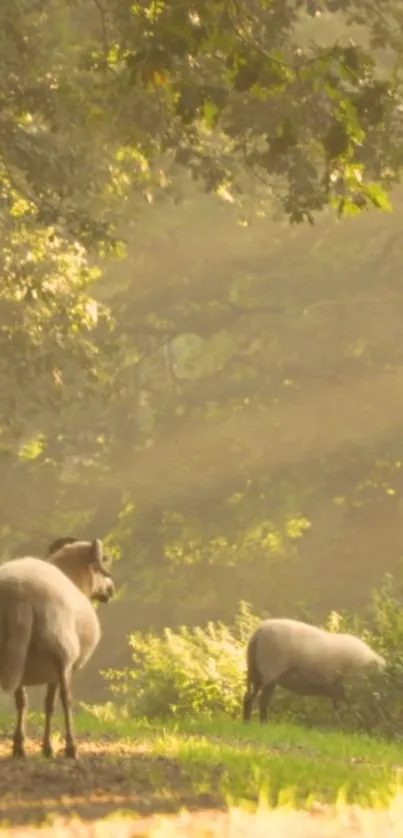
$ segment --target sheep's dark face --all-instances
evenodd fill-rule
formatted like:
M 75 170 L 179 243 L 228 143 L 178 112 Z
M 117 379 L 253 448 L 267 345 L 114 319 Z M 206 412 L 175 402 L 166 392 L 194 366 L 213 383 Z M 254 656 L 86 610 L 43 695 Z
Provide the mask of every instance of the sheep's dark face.
M 91 564 L 92 584 L 92 592 L 90 598 L 93 600 L 103 603 L 107 603 L 113 597 L 116 592 L 116 588 L 112 576 L 106 568 L 95 563 Z
M 91 544 L 90 553 L 90 567 L 92 575 L 92 590 L 90 598 L 99 602 L 107 603 L 114 595 L 116 591 L 115 585 L 111 574 L 108 569 L 110 562 L 109 557 L 103 553 L 102 543 L 99 539 L 95 539 Z

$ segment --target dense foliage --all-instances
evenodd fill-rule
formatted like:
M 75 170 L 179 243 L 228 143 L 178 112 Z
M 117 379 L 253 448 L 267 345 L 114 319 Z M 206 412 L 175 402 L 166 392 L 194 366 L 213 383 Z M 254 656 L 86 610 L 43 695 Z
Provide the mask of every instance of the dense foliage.
M 393 184 L 401 166 L 400 56 L 402 21 L 397 3 L 385 0 L 379 8 L 367 0 L 347 0 L 325 5 L 329 28 L 343 36 L 322 44 L 312 3 L 256 0 L 252 2 L 197 0 L 189 6 L 188 2 L 108 0 L 97 1 L 42 0 L 34 5 L 21 0 L 1 11 L 1 95 L 4 104 L 0 136 L 0 157 L 6 178 L 5 191 L 13 188 L 34 204 L 37 223 L 55 224 L 89 242 L 113 235 L 116 218 L 104 197 L 134 186 L 142 188 L 151 164 L 150 184 L 166 188 L 178 166 L 203 179 L 207 189 L 243 193 L 251 190 L 251 174 L 258 201 L 278 200 L 292 221 L 304 220 L 331 201 L 342 209 L 386 202 L 379 184 Z M 359 44 L 347 37 L 352 26 L 364 28 Z

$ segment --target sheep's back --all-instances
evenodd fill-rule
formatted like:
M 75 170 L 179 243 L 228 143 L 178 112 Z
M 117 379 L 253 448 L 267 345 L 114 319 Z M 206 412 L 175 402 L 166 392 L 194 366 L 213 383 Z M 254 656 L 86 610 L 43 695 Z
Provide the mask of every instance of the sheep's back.
M 312 625 L 294 620 L 278 618 L 264 621 L 255 634 L 257 666 L 265 681 L 278 680 L 288 669 L 296 668 L 311 682 L 330 682 L 339 674 L 346 674 L 351 670 L 363 667 L 376 661 L 377 657 L 365 642 L 351 635 L 331 633 Z
M 289 669 L 294 667 L 303 668 L 308 677 L 312 672 L 313 678 L 318 667 L 318 658 L 322 660 L 325 656 L 328 648 L 327 635 L 325 631 L 314 626 L 289 619 L 278 618 L 264 621 L 258 628 L 255 635 L 256 639 L 256 658 L 258 669 L 266 680 L 276 680 Z
M 27 596 L 33 602 L 51 598 L 54 602 L 67 603 L 74 608 L 83 600 L 87 601 L 86 597 L 68 577 L 57 567 L 43 560 L 29 557 L 9 561 L 0 566 L 0 597 L 2 602 L 7 601 L 7 597 Z

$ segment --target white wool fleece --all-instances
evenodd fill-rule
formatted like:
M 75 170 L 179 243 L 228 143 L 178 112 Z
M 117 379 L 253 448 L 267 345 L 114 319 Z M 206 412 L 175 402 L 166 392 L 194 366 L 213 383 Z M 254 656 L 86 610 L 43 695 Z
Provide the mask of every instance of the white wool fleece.
M 60 675 L 57 665 L 70 665 L 72 669 L 83 668 L 101 639 L 101 629 L 97 614 L 91 602 L 77 586 L 56 566 L 43 560 L 29 557 L 7 561 L 0 568 L 0 687 L 7 692 L 12 692 L 22 685 L 39 685 L 43 683 L 57 683 Z
M 315 683 L 331 683 L 337 676 L 364 669 L 370 665 L 382 667 L 387 663 L 362 640 L 352 635 L 332 633 L 306 623 L 286 618 L 273 618 L 265 621 L 259 626 L 254 636 L 256 644 L 255 663 L 265 683 L 278 681 L 291 668 L 295 668 L 309 680 Z

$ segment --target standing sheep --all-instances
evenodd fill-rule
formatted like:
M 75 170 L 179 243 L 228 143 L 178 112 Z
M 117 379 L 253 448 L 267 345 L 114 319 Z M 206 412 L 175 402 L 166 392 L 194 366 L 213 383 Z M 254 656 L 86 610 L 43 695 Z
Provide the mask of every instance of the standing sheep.
M 265 620 L 252 635 L 247 645 L 247 686 L 243 703 L 243 721 L 250 721 L 254 702 L 259 692 L 259 717 L 261 722 L 267 722 L 269 702 L 277 685 L 300 695 L 324 696 L 332 699 L 335 711 L 339 702 L 346 699 L 344 684 L 345 676 L 378 667 L 383 668 L 387 662 L 374 651 L 362 640 L 350 634 L 332 633 L 309 624 L 287 618 L 274 618 Z
M 25 720 L 27 709 L 27 696 L 25 686 L 47 684 L 45 704 L 45 724 L 42 751 L 45 756 L 52 756 L 51 725 L 57 691 L 59 686 L 65 724 L 65 756 L 76 758 L 76 747 L 71 704 L 71 682 L 74 671 L 82 668 L 92 655 L 100 640 L 101 632 L 98 616 L 90 600 L 108 602 L 115 592 L 114 582 L 104 563 L 102 544 L 98 539 L 90 542 L 63 539 L 63 547 L 52 553 L 47 561 L 30 557 L 11 560 L 0 566 L 0 687 L 7 692 L 14 692 L 17 714 L 17 722 L 13 738 L 13 756 L 24 756 Z

